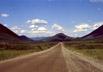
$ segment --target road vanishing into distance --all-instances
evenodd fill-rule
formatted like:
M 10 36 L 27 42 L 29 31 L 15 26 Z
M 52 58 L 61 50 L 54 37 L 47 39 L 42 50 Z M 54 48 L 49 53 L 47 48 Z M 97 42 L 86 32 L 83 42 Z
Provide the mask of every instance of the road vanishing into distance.
M 51 48 L 47 50 L 31 54 L 26 56 L 20 57 L 5 61 L 0 62 L 0 72 L 103 72 L 103 66 L 102 66 L 99 64 L 89 60 L 85 58 L 75 54 L 65 48 L 64 47 L 62 43 L 58 43 L 58 44 Z

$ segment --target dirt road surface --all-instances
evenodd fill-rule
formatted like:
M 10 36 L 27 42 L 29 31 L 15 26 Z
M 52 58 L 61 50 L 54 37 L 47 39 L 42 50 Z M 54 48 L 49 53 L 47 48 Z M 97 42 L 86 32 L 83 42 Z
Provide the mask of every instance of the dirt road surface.
M 62 43 L 58 43 L 57 45 L 47 50 L 41 52 L 35 53 L 25 56 L 9 60 L 1 62 L 0 63 L 0 72 L 103 72 L 103 66 L 102 66 L 99 64 L 91 61 L 83 57 L 77 55 L 71 52 L 65 48 L 64 47 Z

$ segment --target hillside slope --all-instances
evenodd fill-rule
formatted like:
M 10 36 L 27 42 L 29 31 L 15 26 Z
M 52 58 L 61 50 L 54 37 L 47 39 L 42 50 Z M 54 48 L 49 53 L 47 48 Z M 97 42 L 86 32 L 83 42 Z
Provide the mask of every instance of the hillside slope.
M 24 39 L 16 34 L 16 33 L 13 32 L 9 29 L 1 24 L 0 25 L 0 42 L 13 42 L 13 43 L 18 42 L 22 42 L 25 41 L 23 42 L 28 41 L 30 40 Z
M 43 40 L 43 41 L 56 42 L 69 41 L 73 40 L 72 39 L 72 38 L 62 33 L 59 33 L 53 36 Z
M 103 25 L 101 26 L 97 29 L 87 35 L 86 35 L 81 38 L 85 40 L 89 39 L 87 40 L 96 39 L 103 39 Z

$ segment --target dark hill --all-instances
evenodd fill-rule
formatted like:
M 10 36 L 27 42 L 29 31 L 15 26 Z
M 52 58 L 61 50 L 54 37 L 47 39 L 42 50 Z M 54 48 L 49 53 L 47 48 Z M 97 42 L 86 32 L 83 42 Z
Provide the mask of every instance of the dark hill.
M 16 34 L 16 33 L 13 32 L 9 29 L 1 24 L 0 25 L 0 42 L 10 42 L 14 43 L 27 42 L 29 40 L 25 39 L 24 39 Z
M 88 40 L 95 39 L 103 39 L 103 25 L 101 26 L 100 27 L 89 34 L 81 38 L 84 39 L 90 39 Z
M 28 40 L 33 40 L 28 37 L 24 35 L 19 36 L 23 39 Z
M 43 41 L 56 42 L 69 41 L 73 40 L 72 39 L 72 38 L 62 33 L 59 33 L 53 36 L 43 40 Z
M 0 25 L 0 35 L 3 34 L 7 34 L 13 36 L 17 38 L 21 38 L 19 36 L 10 30 L 6 27 L 1 24 Z

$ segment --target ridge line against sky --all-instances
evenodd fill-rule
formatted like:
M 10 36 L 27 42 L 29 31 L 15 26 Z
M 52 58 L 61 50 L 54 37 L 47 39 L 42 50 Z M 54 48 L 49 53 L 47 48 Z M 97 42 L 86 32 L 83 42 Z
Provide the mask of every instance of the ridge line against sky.
M 103 0 L 0 0 L 0 23 L 4 24 L 6 26 L 16 33 L 20 35 L 25 35 L 29 37 L 36 37 L 47 36 L 51 36 L 56 34 L 62 32 L 70 36 L 76 37 L 80 37 L 85 35 L 96 29 L 102 25 L 103 25 Z

